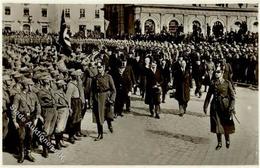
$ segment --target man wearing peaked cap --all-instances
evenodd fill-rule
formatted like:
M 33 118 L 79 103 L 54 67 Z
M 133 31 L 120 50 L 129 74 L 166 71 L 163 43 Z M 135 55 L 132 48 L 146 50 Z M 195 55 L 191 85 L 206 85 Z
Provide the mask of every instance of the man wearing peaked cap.
M 68 86 L 66 94 L 70 110 L 71 115 L 70 115 L 68 123 L 69 135 L 69 142 L 73 144 L 75 143 L 75 140 L 79 140 L 80 139 L 75 136 L 80 136 L 82 135 L 81 130 L 81 121 L 83 117 L 82 116 L 82 109 L 84 109 L 85 99 L 84 95 L 83 84 L 81 78 L 82 72 L 79 68 L 79 70 L 73 71 L 71 74 L 71 80 L 68 84 Z
M 21 82 L 21 92 L 17 93 L 14 97 L 13 104 L 11 109 L 12 117 L 12 121 L 14 125 L 18 132 L 19 146 L 18 144 L 19 150 L 18 164 L 19 163 L 23 163 L 24 159 L 28 159 L 29 161 L 34 162 L 35 159 L 32 157 L 31 152 L 32 133 L 31 124 L 37 119 L 42 119 L 41 114 L 41 107 L 38 98 L 36 94 L 32 92 L 32 87 L 30 87 L 34 84 L 32 80 L 27 78 L 25 78 L 19 82 Z M 19 118 L 17 113 L 23 114 L 23 118 Z
M 59 80 L 55 83 L 57 84 L 57 89 L 54 93 L 55 98 L 57 107 L 58 114 L 55 131 L 55 138 L 56 142 L 55 147 L 57 149 L 61 149 L 61 147 L 68 147 L 66 146 L 68 145 L 64 144 L 63 137 L 63 132 L 65 129 L 69 115 L 69 107 L 68 100 L 65 93 L 66 87 L 65 89 L 66 82 L 63 80 Z
M 41 106 L 42 113 L 45 120 L 44 125 L 45 137 L 50 143 L 51 137 L 52 133 L 53 134 L 57 118 L 58 114 L 56 108 L 56 103 L 54 97 L 54 91 L 52 87 L 51 88 L 51 83 L 50 81 L 52 80 L 49 74 L 47 73 L 40 76 L 39 80 L 43 81 L 42 82 L 42 86 L 40 90 L 38 92 L 38 96 Z M 43 157 L 47 158 L 48 156 L 48 151 L 50 147 L 49 147 L 45 144 L 43 144 L 43 154 L 42 152 Z M 52 149 L 53 151 L 53 147 L 51 147 Z
M 82 69 L 78 69 L 78 70 L 72 72 L 71 75 L 74 76 L 80 76 L 84 73 L 80 70 Z

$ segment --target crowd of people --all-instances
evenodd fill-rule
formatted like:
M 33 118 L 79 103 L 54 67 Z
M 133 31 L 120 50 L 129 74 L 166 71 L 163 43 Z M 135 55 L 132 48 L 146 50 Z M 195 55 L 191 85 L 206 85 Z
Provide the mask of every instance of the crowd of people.
M 81 122 L 87 110 L 93 110 L 93 120 L 97 125 L 98 135 L 94 141 L 103 140 L 103 124 L 106 120 L 110 133 L 114 132 L 112 122 L 119 117 L 123 117 L 125 112 L 131 112 L 131 95 L 139 92 L 144 101 L 148 105 L 150 116 L 160 120 L 160 104 L 165 103 L 167 92 L 173 88 L 172 96 L 179 102 L 179 114 L 181 118 L 186 112 L 190 98 L 190 88 L 196 87 L 194 94 L 200 99 L 204 91 L 208 91 L 203 109 L 206 114 L 210 98 L 213 94 L 211 113 L 211 131 L 217 134 L 218 142 L 217 151 L 221 146 L 221 134 L 225 134 L 227 149 L 230 145 L 229 134 L 234 132 L 234 123 L 229 112 L 234 112 L 235 81 L 258 85 L 258 48 L 257 43 L 252 44 L 226 43 L 202 41 L 198 43 L 191 42 L 175 44 L 167 42 L 151 41 L 103 39 L 70 39 L 74 45 L 73 52 L 69 55 L 58 53 L 56 46 L 26 38 L 19 38 L 23 35 L 4 36 L 3 51 L 3 136 L 5 150 L 17 146 L 18 156 L 18 162 L 22 163 L 25 159 L 36 161 L 30 152 L 42 145 L 42 157 L 48 157 L 48 153 L 66 146 L 64 139 L 73 144 L 82 137 L 87 137 L 81 130 Z M 38 137 L 29 123 L 33 123 L 35 128 L 43 133 L 44 139 Z M 17 42 L 18 39 L 31 42 Z M 39 37 L 34 33 L 33 37 Z M 227 109 L 228 113 L 223 115 Z M 195 80 L 195 86 L 192 85 Z M 217 123 L 215 117 L 218 117 Z

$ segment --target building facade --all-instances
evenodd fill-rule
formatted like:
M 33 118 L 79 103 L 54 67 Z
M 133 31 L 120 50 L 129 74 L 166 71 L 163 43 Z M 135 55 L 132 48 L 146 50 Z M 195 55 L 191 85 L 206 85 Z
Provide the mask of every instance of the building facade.
M 104 32 L 104 12 L 102 11 L 103 5 L 81 4 L 35 4 L 9 3 L 7 4 L 3 4 L 2 17 L 2 21 L 3 29 L 7 30 L 16 31 L 27 31 L 43 33 L 58 33 L 60 29 L 60 25 L 62 10 L 64 10 L 65 14 L 65 19 L 69 29 L 72 34 L 79 32 L 79 30 L 87 32 L 87 31 L 91 31 Z
M 160 33 L 164 29 L 171 32 L 175 32 L 178 26 L 183 26 L 183 33 L 191 33 L 193 29 L 194 24 L 198 25 L 204 35 L 207 33 L 207 28 L 211 28 L 211 34 L 212 32 L 212 27 L 217 24 L 223 26 L 223 32 L 232 30 L 234 31 L 238 30 L 242 22 L 247 22 L 248 30 L 252 32 L 258 32 L 258 4 L 209 4 L 171 5 L 150 5 L 132 4 L 134 5 L 120 4 L 113 5 L 111 4 L 104 5 L 105 19 L 109 20 L 110 24 L 108 27 L 107 34 L 109 36 L 127 34 L 134 34 L 136 31 L 136 26 L 139 26 L 142 34 L 149 32 L 156 33 Z

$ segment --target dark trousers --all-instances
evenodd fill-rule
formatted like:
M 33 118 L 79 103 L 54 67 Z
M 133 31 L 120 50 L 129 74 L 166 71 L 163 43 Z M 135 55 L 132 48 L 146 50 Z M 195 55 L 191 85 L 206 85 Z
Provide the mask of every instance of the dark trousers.
M 126 99 L 126 111 L 130 111 L 131 103 L 130 96 L 127 96 Z
M 193 79 L 195 80 L 196 87 L 195 91 L 195 95 L 198 94 L 201 96 L 202 95 L 201 90 L 202 84 L 202 80 L 197 78 Z
M 216 134 L 217 136 L 218 143 L 222 143 L 222 134 L 218 133 Z M 230 141 L 230 137 L 229 134 L 225 134 L 225 139 L 226 141 Z
M 128 96 L 126 92 L 125 94 L 125 91 L 121 89 L 117 89 L 117 93 L 115 103 L 115 108 L 114 110 L 116 115 L 121 115 L 123 111 L 124 104 L 127 103 L 125 104 L 129 103 L 127 101 L 131 102 L 130 101 L 130 97 L 128 101 Z
M 69 118 L 68 121 L 68 133 L 70 138 L 72 138 L 76 133 L 76 132 L 80 131 L 81 126 L 80 128 L 80 126 L 82 117 L 82 103 L 81 99 L 77 98 L 72 98 L 71 101 L 71 105 L 73 113 Z
M 152 116 L 154 113 L 154 111 L 156 115 L 158 115 L 160 111 L 160 105 L 158 104 L 154 105 L 156 104 L 149 104 L 149 109 Z
M 32 138 L 32 130 L 29 126 L 24 123 L 18 122 L 19 124 L 19 128 L 17 130 L 19 143 L 18 144 L 18 149 L 19 155 L 20 157 L 25 154 L 26 154 L 31 150 Z
M 181 114 L 186 113 L 186 109 L 188 104 L 188 102 L 184 101 L 178 101 L 179 105 L 179 113 Z

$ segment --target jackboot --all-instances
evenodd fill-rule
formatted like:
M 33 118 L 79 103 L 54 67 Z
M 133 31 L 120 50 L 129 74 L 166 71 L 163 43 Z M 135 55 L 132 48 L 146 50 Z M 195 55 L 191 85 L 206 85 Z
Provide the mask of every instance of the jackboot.
M 111 123 L 111 121 L 107 121 L 109 131 L 112 133 L 113 133 L 112 121 Z
M 24 156 L 25 158 L 24 153 L 24 149 L 20 149 L 19 152 L 18 163 L 23 163 L 24 161 Z
M 55 144 L 56 142 L 55 147 L 56 149 L 61 150 L 61 146 L 60 139 L 61 141 L 60 134 L 61 133 L 56 133 L 55 136 Z
M 31 150 L 28 150 L 26 153 L 25 157 L 28 161 L 33 162 L 35 162 L 35 158 L 31 155 Z
M 99 140 L 103 139 L 103 126 L 102 125 L 98 125 L 98 137 L 94 139 L 96 140 L 93 141 L 101 141 Z
M 44 158 L 48 158 L 48 149 L 46 145 L 43 146 L 43 151 L 42 155 Z

